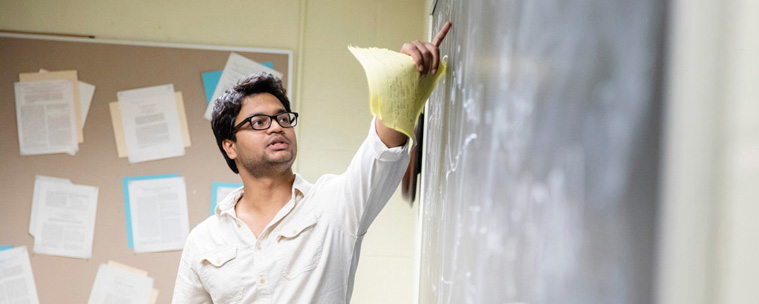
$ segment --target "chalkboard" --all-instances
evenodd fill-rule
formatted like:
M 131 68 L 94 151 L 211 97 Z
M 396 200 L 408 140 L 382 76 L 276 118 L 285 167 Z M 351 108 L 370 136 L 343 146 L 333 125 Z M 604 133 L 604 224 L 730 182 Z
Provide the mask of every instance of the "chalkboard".
M 170 303 L 181 251 L 136 254 L 127 245 L 122 178 L 132 176 L 174 174 L 185 177 L 190 229 L 209 216 L 213 182 L 240 183 L 240 178 L 229 170 L 218 149 L 208 121 L 203 118 L 206 102 L 201 74 L 223 69 L 231 51 L 258 62 L 272 62 L 274 69 L 282 72 L 284 85 L 291 83 L 292 52 L 288 50 L 272 50 L 249 48 L 150 43 L 0 34 L 0 168 L 0 245 L 27 246 L 38 293 L 41 303 L 86 303 L 99 266 L 111 260 L 145 270 L 155 281 L 154 288 L 159 290 L 158 303 Z M 28 156 L 19 155 L 13 86 L 21 72 L 36 72 L 41 68 L 53 71 L 74 69 L 78 71 L 79 80 L 95 85 L 96 89 L 84 129 L 84 140 L 75 156 L 63 154 Z M 182 92 L 192 145 L 185 150 L 185 156 L 141 163 L 130 164 L 126 158 L 118 158 L 108 103 L 117 100 L 117 91 L 164 84 L 173 83 L 175 90 Z M 32 253 L 34 239 L 28 234 L 29 220 L 35 174 L 70 179 L 72 183 L 99 187 L 92 259 L 83 260 Z
M 449 71 L 432 94 L 426 110 L 424 163 L 422 171 L 420 303 L 652 303 L 655 279 L 656 229 L 661 127 L 663 46 L 666 2 L 655 0 L 592 0 L 489 1 L 438 0 L 433 13 L 434 30 L 451 20 L 454 26 L 440 50 L 449 64 Z

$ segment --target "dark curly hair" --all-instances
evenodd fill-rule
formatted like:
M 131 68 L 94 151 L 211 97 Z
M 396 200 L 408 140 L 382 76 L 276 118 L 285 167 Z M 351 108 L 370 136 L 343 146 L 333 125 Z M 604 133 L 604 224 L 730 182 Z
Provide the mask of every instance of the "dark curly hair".
M 211 126 L 219 148 L 230 169 L 235 173 L 240 173 L 234 160 L 230 159 L 222 146 L 222 142 L 227 139 L 236 141 L 234 126 L 236 118 L 242 108 L 243 102 L 246 97 L 260 93 L 269 93 L 275 96 L 283 105 L 287 112 L 291 111 L 290 101 L 287 97 L 286 91 L 282 84 L 282 80 L 267 72 L 258 72 L 240 80 L 233 88 L 225 91 L 220 97 L 216 99 L 212 114 Z

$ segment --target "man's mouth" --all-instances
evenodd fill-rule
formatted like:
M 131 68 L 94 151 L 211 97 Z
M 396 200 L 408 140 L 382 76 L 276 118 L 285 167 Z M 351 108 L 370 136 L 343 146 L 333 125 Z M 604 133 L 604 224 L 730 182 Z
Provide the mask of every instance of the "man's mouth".
M 286 149 L 288 145 L 288 143 L 283 139 L 276 139 L 272 141 L 266 146 L 274 150 L 279 150 Z

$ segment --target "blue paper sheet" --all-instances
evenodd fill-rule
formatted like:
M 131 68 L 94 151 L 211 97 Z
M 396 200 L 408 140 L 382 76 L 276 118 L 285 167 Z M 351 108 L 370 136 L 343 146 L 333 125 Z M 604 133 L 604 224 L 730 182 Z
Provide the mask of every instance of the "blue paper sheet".
M 211 214 L 212 215 L 214 215 L 217 202 L 220 198 L 218 196 L 218 190 L 220 187 L 233 188 L 238 188 L 243 186 L 243 184 L 239 183 L 230 183 L 214 182 L 212 188 Z
M 128 248 L 133 249 L 133 238 L 132 229 L 131 212 L 129 196 L 129 189 L 128 187 L 130 182 L 139 180 L 156 179 L 178 177 L 178 174 L 167 174 L 165 175 L 142 176 L 130 177 L 124 177 L 123 180 L 124 202 L 126 219 L 128 244 Z
M 207 104 L 209 104 L 213 96 L 213 94 L 223 71 L 219 70 L 221 71 L 217 71 L 205 73 L 202 74 L 202 79 L 206 97 L 207 101 Z
M 12 245 L 4 245 L 0 246 L 0 251 L 11 249 L 12 249 Z
M 207 102 L 209 105 L 212 98 L 213 98 L 213 94 L 220 79 L 221 75 L 223 71 L 222 70 L 218 71 L 215 71 L 202 74 L 202 79 L 205 93 Z M 270 62 L 264 62 L 260 64 L 269 68 L 273 69 L 273 62 L 269 61 Z

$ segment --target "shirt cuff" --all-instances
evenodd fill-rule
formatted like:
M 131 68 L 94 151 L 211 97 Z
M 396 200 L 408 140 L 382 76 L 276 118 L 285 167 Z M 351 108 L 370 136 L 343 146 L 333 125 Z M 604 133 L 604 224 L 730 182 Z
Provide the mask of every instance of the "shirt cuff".
M 396 161 L 400 160 L 403 155 L 408 153 L 409 147 L 411 141 L 409 138 L 404 145 L 392 148 L 388 148 L 382 141 L 377 133 L 376 127 L 375 125 L 376 117 L 373 117 L 370 126 L 369 134 L 368 136 L 369 146 L 373 156 L 377 159 L 383 161 Z

